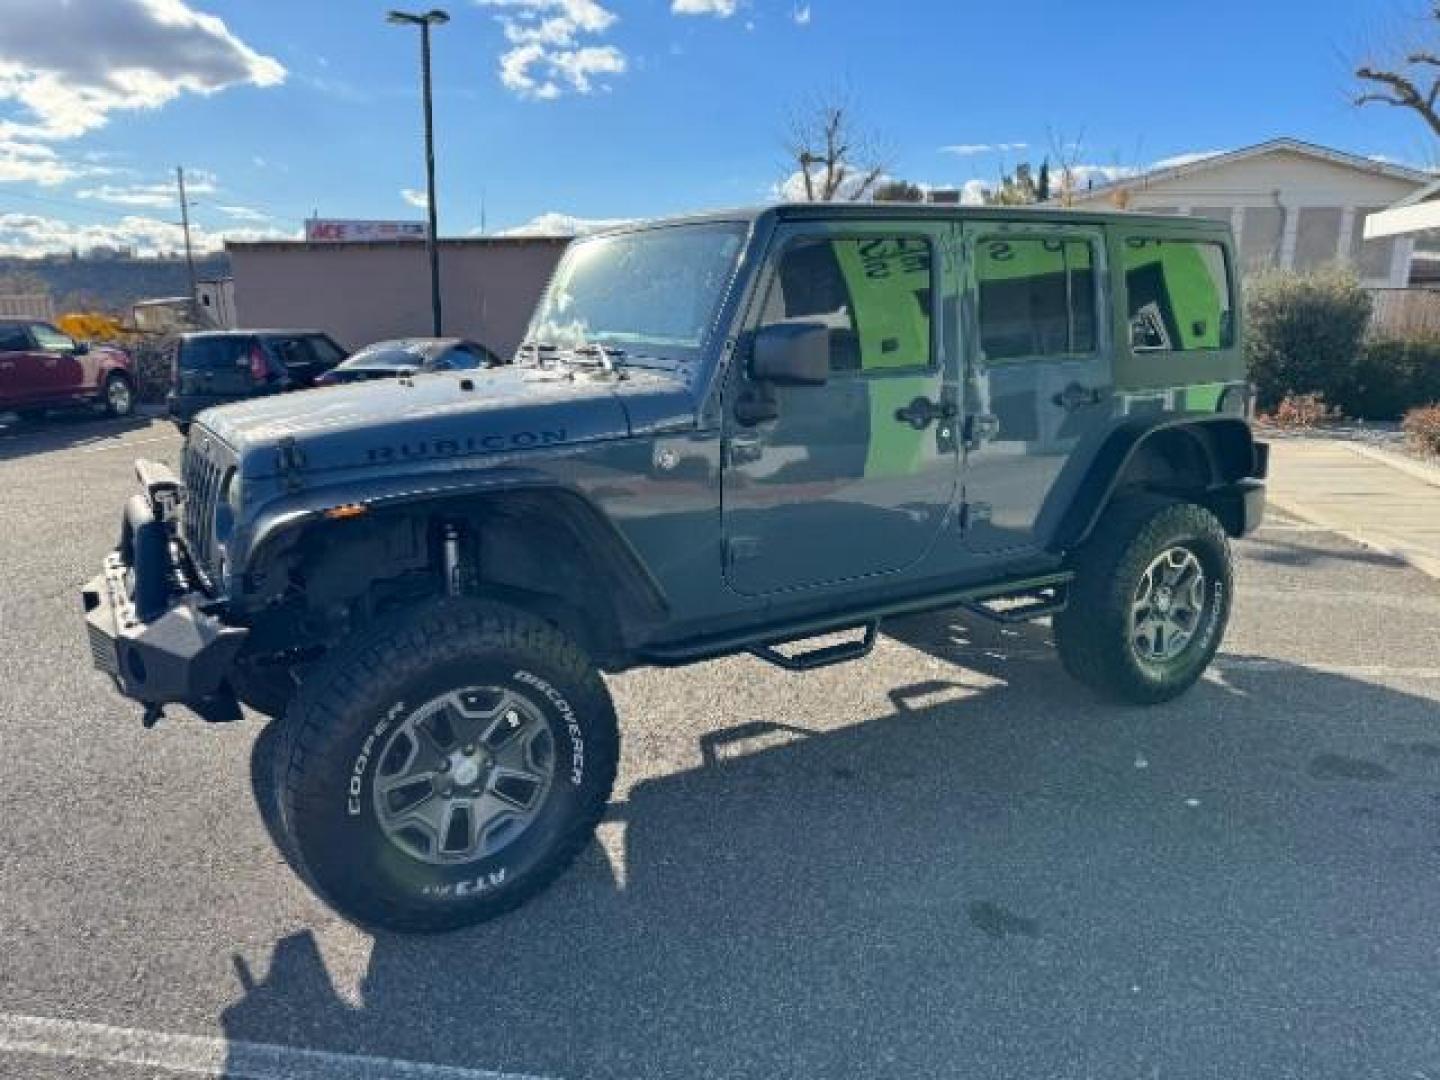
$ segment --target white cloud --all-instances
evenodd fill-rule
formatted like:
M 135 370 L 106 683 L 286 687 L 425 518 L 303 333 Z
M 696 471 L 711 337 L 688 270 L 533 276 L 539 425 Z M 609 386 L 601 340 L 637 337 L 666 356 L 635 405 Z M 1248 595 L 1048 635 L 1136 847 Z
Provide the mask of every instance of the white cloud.
M 424 209 L 428 206 L 428 198 L 424 191 L 408 188 L 403 188 L 400 193 L 403 200 L 410 205 L 417 208 Z
M 156 208 L 178 207 L 178 191 L 174 183 L 169 181 L 157 183 L 120 185 L 107 184 L 77 192 L 79 198 L 126 206 Z M 198 194 L 208 194 L 216 191 L 215 176 L 199 170 L 187 174 L 186 193 L 188 199 Z
M 984 205 L 991 186 L 979 179 L 973 178 L 964 183 L 961 189 L 961 204 L 966 205 Z
M 1083 190 L 1087 188 L 1128 178 L 1136 175 L 1140 171 L 1130 166 L 1089 164 L 1079 163 L 1068 168 L 1071 185 L 1076 190 Z M 1061 179 L 1061 169 L 1052 168 L 1052 186 L 1056 186 Z
M 182 0 L 89 0 L 85 3 L 50 0 L 6 0 L 4 18 L 0 20 L 0 106 L 8 106 L 0 125 L 32 139 L 71 139 L 104 125 L 114 111 L 158 108 L 184 93 L 211 94 L 234 85 L 274 86 L 287 75 L 281 63 L 254 50 L 234 35 L 220 18 L 193 10 Z
M 600 77 L 623 74 L 629 66 L 624 53 L 613 45 L 595 45 L 592 39 L 607 32 L 619 18 L 595 0 L 475 0 L 480 6 L 494 10 L 511 47 L 500 57 L 499 73 L 502 84 L 521 97 L 551 101 L 567 92 L 587 94 L 605 86 Z
M 795 24 L 801 26 L 808 26 L 812 21 L 812 9 L 809 3 L 795 7 L 792 12 L 792 19 Z
M 22 182 L 51 186 L 66 182 L 90 170 L 62 160 L 52 148 L 41 144 L 11 139 L 0 139 L 0 182 Z
M 1028 149 L 1028 143 L 1022 141 L 987 144 L 953 144 L 940 147 L 941 152 L 959 156 L 974 156 L 990 153 L 1001 153 Z
M 1181 153 L 1155 161 L 1150 168 L 1156 170 L 1179 167 L 1197 162 L 1226 153 L 1224 150 L 1206 150 Z
M 0 213 L 0 255 L 30 256 L 51 253 L 64 253 L 76 249 L 84 251 L 97 246 L 128 247 L 143 255 L 183 251 L 183 232 L 178 224 L 142 216 L 125 216 L 115 223 L 83 225 L 44 216 L 21 213 Z M 236 240 L 299 238 L 300 230 L 290 232 L 276 229 L 241 228 L 212 231 L 192 226 L 192 241 L 199 251 L 219 250 L 227 239 Z
M 802 202 L 809 201 L 806 196 L 805 177 L 803 172 L 796 170 L 783 181 L 770 187 L 771 198 L 786 202 Z M 843 180 L 836 193 L 835 201 L 849 201 L 864 177 L 864 173 L 855 173 Z M 813 185 L 817 190 L 822 186 L 823 166 L 816 166 L 812 171 Z M 875 181 L 870 190 L 895 179 L 887 174 L 882 174 Z
M 735 14 L 737 7 L 737 0 L 672 0 L 671 9 L 673 14 L 685 16 L 713 16 L 719 18 L 728 18 Z
M 265 222 L 271 220 L 269 215 L 257 209 L 241 205 L 222 205 L 214 207 L 221 213 L 237 221 L 256 222 Z
M 577 236 L 627 224 L 633 219 L 587 219 L 552 211 L 539 215 L 522 225 L 500 231 L 499 236 Z

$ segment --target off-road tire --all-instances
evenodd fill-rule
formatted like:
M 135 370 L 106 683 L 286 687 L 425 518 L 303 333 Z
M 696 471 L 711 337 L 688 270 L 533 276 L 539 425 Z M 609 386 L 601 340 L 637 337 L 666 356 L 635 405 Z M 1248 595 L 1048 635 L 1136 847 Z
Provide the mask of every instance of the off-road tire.
M 468 926 L 509 912 L 551 884 L 589 842 L 609 800 L 617 766 L 619 739 L 614 706 L 597 670 L 577 644 L 552 624 L 525 611 L 500 603 L 451 601 L 427 606 L 377 626 L 354 646 L 336 651 L 308 673 L 278 730 L 278 816 L 286 853 L 307 883 L 342 915 L 365 928 L 436 933 Z M 438 865 L 407 853 L 384 833 L 374 790 L 389 737 L 431 699 L 467 687 L 493 687 L 519 694 L 550 733 L 554 749 L 550 783 L 533 819 L 510 843 L 473 861 Z
M 265 724 L 258 733 L 252 747 L 250 762 L 252 792 L 260 818 L 271 840 L 287 863 L 298 872 L 293 847 L 284 826 L 280 795 L 283 782 L 288 749 L 286 745 L 284 725 L 277 721 Z
M 1229 544 L 1222 525 L 1211 512 L 1197 504 L 1146 494 L 1117 498 L 1071 562 L 1076 575 L 1066 609 L 1053 619 L 1054 638 L 1063 666 L 1070 675 L 1108 699 L 1134 704 L 1155 704 L 1175 698 L 1191 687 L 1201 676 L 1217 652 L 1228 622 L 1234 585 Z M 1194 634 L 1179 654 L 1167 662 L 1143 661 L 1132 643 L 1131 610 L 1142 575 L 1159 555 L 1176 547 L 1194 553 L 1203 569 L 1206 602 Z
M 276 719 L 283 717 L 297 692 L 297 684 L 287 667 L 256 667 L 238 663 L 230 677 L 230 683 L 240 701 L 253 710 Z
M 112 372 L 105 380 L 101 392 L 101 404 L 106 414 L 112 418 L 123 419 L 133 414 L 135 388 L 133 383 L 126 375 Z M 125 391 L 123 396 L 115 392 L 116 385 L 123 387 Z

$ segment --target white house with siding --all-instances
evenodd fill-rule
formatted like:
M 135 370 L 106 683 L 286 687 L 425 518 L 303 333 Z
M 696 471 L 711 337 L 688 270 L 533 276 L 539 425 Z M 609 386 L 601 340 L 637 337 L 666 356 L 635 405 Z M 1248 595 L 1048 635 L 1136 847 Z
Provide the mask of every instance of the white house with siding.
M 1077 207 L 1108 207 L 1199 216 L 1231 222 L 1244 271 L 1276 266 L 1304 270 L 1339 261 L 1355 266 L 1366 286 L 1399 288 L 1409 284 L 1413 238 L 1395 235 L 1365 239 L 1365 219 L 1423 190 L 1435 177 L 1422 171 L 1292 139 L 1284 138 L 1123 179 L 1071 195 L 1070 202 Z

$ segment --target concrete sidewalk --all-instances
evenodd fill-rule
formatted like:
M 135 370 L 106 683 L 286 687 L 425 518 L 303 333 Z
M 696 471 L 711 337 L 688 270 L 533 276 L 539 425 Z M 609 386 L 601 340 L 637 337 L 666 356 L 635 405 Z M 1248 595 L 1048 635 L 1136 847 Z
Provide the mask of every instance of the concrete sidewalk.
M 1276 508 L 1403 560 L 1435 578 L 1440 578 L 1440 469 L 1389 451 L 1342 439 L 1302 436 L 1270 437 L 1271 453 L 1269 500 Z

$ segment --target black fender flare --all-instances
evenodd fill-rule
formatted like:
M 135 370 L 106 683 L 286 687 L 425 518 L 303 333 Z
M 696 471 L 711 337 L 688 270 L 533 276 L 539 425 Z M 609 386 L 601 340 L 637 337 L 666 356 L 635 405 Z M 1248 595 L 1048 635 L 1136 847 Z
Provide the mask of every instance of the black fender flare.
M 1207 465 L 1209 476 L 1206 494 L 1235 485 L 1244 479 L 1264 479 L 1267 457 L 1264 444 L 1257 443 L 1247 421 L 1234 415 L 1211 413 L 1175 413 L 1164 415 L 1135 415 L 1123 417 L 1085 439 L 1071 453 L 1037 516 L 1036 529 L 1046 549 L 1060 554 L 1081 544 L 1090 534 L 1115 493 L 1128 467 L 1145 444 L 1168 432 L 1187 435 Z

